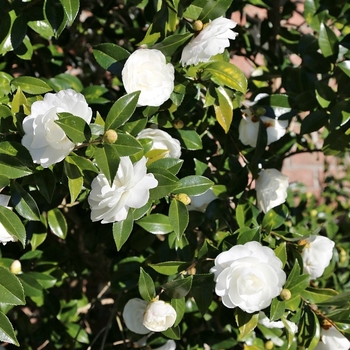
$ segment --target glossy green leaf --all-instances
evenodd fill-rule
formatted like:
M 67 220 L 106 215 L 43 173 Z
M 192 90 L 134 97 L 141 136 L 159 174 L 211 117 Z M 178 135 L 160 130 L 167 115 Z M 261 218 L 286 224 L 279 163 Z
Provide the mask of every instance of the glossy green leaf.
M 17 346 L 21 345 L 19 344 L 14 331 L 12 324 L 4 313 L 0 312 L 0 341 L 7 343 L 13 344 Z
M 119 153 L 116 148 L 112 145 L 106 144 L 96 146 L 95 151 L 95 159 L 98 166 L 104 174 L 109 181 L 111 183 L 115 177 L 119 165 L 120 159 Z
M 308 287 L 308 288 L 301 292 L 301 296 L 306 300 L 312 304 L 316 305 L 320 303 L 325 302 L 333 297 L 336 297 L 338 294 L 338 292 L 332 289 L 326 288 L 316 288 Z
M 317 82 L 315 85 L 316 89 L 316 98 L 319 104 L 322 108 L 327 108 L 330 104 L 336 100 L 336 94 L 331 87 L 328 86 L 328 85 L 321 82 Z
M 324 57 L 328 57 L 337 56 L 338 52 L 338 40 L 333 30 L 323 23 L 321 23 L 320 28 L 318 40 L 319 46 Z
M 25 295 L 31 297 L 41 297 L 43 293 L 43 288 L 34 277 L 27 273 L 23 273 L 18 275 L 18 279 L 19 278 L 24 289 Z
M 223 87 L 219 86 L 221 87 L 215 88 L 216 93 L 218 97 L 218 103 L 214 103 L 214 109 L 216 118 L 220 125 L 222 127 L 226 134 L 227 134 L 230 128 L 232 122 L 233 114 L 233 107 L 231 99 L 229 97 Z
M 14 180 L 11 184 L 11 199 L 14 206 L 17 212 L 23 217 L 29 220 L 40 221 L 40 212 L 36 202 L 30 194 L 26 191 Z
M 64 73 L 62 73 L 57 75 L 53 78 L 49 79 L 47 82 L 50 86 L 53 85 L 55 86 L 57 90 L 70 89 L 68 88 L 73 89 L 77 92 L 81 92 L 83 90 L 83 86 L 81 82 L 77 77 L 70 74 Z
M 48 289 L 54 287 L 57 281 L 57 278 L 54 277 L 49 274 L 33 271 L 32 271 L 28 273 L 27 274 L 35 279 L 44 289 Z
M 247 313 L 238 308 L 237 307 L 235 314 L 236 323 L 238 324 L 239 328 L 239 333 L 242 338 L 246 337 L 255 329 L 258 324 L 259 318 L 259 313 L 255 313 L 251 314 L 252 313 Z
M 64 172 L 66 175 L 68 180 L 68 184 L 70 196 L 70 204 L 74 203 L 81 191 L 83 186 L 83 175 L 81 171 L 77 165 L 74 161 L 74 158 L 67 156 L 64 161 Z
M 278 258 L 282 261 L 283 267 L 284 267 L 287 261 L 287 257 L 286 242 L 282 242 L 284 243 L 279 244 L 274 250 L 275 253 Z
M 55 192 L 56 186 L 56 179 L 52 171 L 48 168 L 44 168 L 43 170 L 39 172 L 35 172 L 34 177 L 35 175 L 35 181 L 36 185 L 39 190 L 40 193 L 44 196 L 46 200 L 50 203 L 52 199 Z
M 337 64 L 338 67 L 349 77 L 350 77 L 350 60 L 345 60 Z
M 154 283 L 150 275 L 141 267 L 140 268 L 140 273 L 138 283 L 139 292 L 141 296 L 144 300 L 149 301 L 153 299 L 156 295 Z
M 14 20 L 11 30 L 11 42 L 13 49 L 15 49 L 21 45 L 27 33 L 27 23 L 26 16 L 23 14 L 19 14 Z
M 186 305 L 185 298 L 180 298 L 178 299 L 173 299 L 171 300 L 171 304 L 175 310 L 176 312 L 176 319 L 174 325 L 175 328 L 182 320 L 185 312 Z
M 203 147 L 201 138 L 195 130 L 192 130 L 180 129 L 176 131 L 180 134 L 180 139 L 183 143 L 187 150 L 199 150 Z
M 56 208 L 49 210 L 47 214 L 48 224 L 52 232 L 58 237 L 62 239 L 65 239 L 68 231 L 68 226 L 65 218 L 61 211 L 57 208 Z
M 175 158 L 162 158 L 151 163 L 148 167 L 148 171 L 152 173 L 152 169 L 164 169 L 170 171 L 174 176 L 178 173 L 181 168 L 183 164 L 183 160 Z
M 285 301 L 283 300 L 279 300 L 279 298 L 274 298 L 271 303 L 270 308 L 270 317 L 269 317 L 271 321 L 275 321 L 281 319 L 282 315 L 283 316 L 285 309 Z
M 11 81 L 11 85 L 12 85 L 17 88 L 20 87 L 24 92 L 32 94 L 43 94 L 52 90 L 52 88 L 46 83 L 42 80 L 38 78 L 27 76 L 21 76 L 16 78 Z
M 167 295 L 172 298 L 177 299 L 185 297 L 189 292 L 191 289 L 193 277 L 192 275 L 186 277 L 174 280 L 173 280 L 162 285 L 162 287 Z
M 20 282 L 17 277 L 13 274 L 6 268 L 0 266 L 0 288 L 1 302 L 6 304 L 15 305 L 25 305 L 25 298 L 23 288 Z
M 110 101 L 106 98 L 102 96 L 102 95 L 108 92 L 108 89 L 106 87 L 98 85 L 94 85 L 84 88 L 81 92 L 85 97 L 88 104 L 104 104 L 109 102 Z
M 172 199 L 169 209 L 169 221 L 173 229 L 173 230 L 178 237 L 182 237 L 181 236 L 185 231 L 189 222 L 189 217 L 188 210 L 185 204 L 180 201 L 176 199 Z
M 59 125 L 70 139 L 74 143 L 82 143 L 85 141 L 89 141 L 91 137 L 91 131 L 88 125 L 83 118 L 64 112 L 65 113 L 58 113 L 59 119 L 54 122 Z
M 319 305 L 328 306 L 338 306 L 342 307 L 344 306 L 349 307 L 350 296 L 350 292 L 343 292 L 328 299 L 324 301 L 318 303 Z
M 153 264 L 149 264 L 150 268 L 151 267 L 157 272 L 161 274 L 169 276 L 180 273 L 180 272 L 185 270 L 185 269 L 191 264 L 183 261 L 166 261 L 161 263 Z
M 213 186 L 213 182 L 204 176 L 190 175 L 180 179 L 179 183 L 179 187 L 175 190 L 172 192 L 177 194 L 180 193 L 184 193 L 191 196 L 203 194 L 205 192 L 210 188 Z
M 118 222 L 118 221 L 113 223 L 113 237 L 118 251 L 121 251 L 120 250 L 127 240 L 132 232 L 134 220 L 133 211 L 129 209 L 129 211 L 126 219 Z
M 179 326 L 174 327 L 170 328 L 169 328 L 165 331 L 162 332 L 162 334 L 166 336 L 168 338 L 176 340 L 180 340 L 181 338 L 181 332 Z
M 168 194 L 172 192 L 179 186 L 179 182 L 178 178 L 173 175 L 170 171 L 163 169 L 153 169 L 152 173 L 153 173 L 158 182 L 158 186 L 155 188 L 150 190 L 150 198 L 154 200 L 157 199 L 167 196 Z
M 76 341 L 80 343 L 87 344 L 89 344 L 90 343 L 89 336 L 85 329 L 80 326 L 82 325 L 75 323 L 70 323 L 66 325 L 66 327 L 67 333 Z
M 72 25 L 72 24 L 76 17 L 79 11 L 80 1 L 81 0 L 60 0 L 60 1 L 68 19 L 69 24 Z
M 208 63 L 204 63 L 199 66 L 203 71 L 201 77 L 203 80 L 210 79 L 215 83 L 220 86 L 226 86 L 233 89 L 245 94 L 247 89 L 247 80 L 242 71 L 236 66 L 228 62 L 222 61 L 209 61 Z
M 320 129 L 322 127 L 327 123 L 329 116 L 325 111 L 320 110 L 318 111 L 312 112 L 309 114 L 302 120 L 300 133 L 303 135 L 306 134 L 313 132 Z
M 9 234 L 20 241 L 24 248 L 26 241 L 26 232 L 21 220 L 20 220 L 18 216 L 9 209 L 3 206 L 0 206 L 0 221 L 1 223 Z
M 173 228 L 170 222 L 169 217 L 163 214 L 157 213 L 156 214 L 152 214 L 144 217 L 136 222 L 141 227 L 148 232 L 152 233 L 153 234 L 165 234 L 169 233 L 173 231 Z
M 130 135 L 120 133 L 119 135 L 118 133 L 118 138 L 115 144 L 111 145 L 112 148 L 113 146 L 118 153 L 120 157 L 125 156 L 130 156 L 138 154 L 138 153 L 143 154 L 143 148 L 139 141 L 134 137 Z
M 136 91 L 126 95 L 118 99 L 113 105 L 108 114 L 106 118 L 105 125 L 105 130 L 113 129 L 117 129 L 128 121 L 135 111 L 140 93 L 140 91 Z
M 191 290 L 191 294 L 193 297 L 202 316 L 204 316 L 212 302 L 212 292 L 214 288 L 215 283 L 213 274 L 210 273 L 206 274 L 197 274 L 193 276 L 193 281 Z
M 318 0 L 305 0 L 304 7 L 304 16 L 307 22 L 314 31 L 319 31 L 320 27 L 320 25 L 322 22 L 325 16 L 325 11 L 321 12 L 318 11 L 318 10 L 320 6 L 320 1 Z
M 192 38 L 193 34 L 191 33 L 186 33 L 182 34 L 177 34 L 169 36 L 166 38 L 161 42 L 154 45 L 153 48 L 154 49 L 160 50 L 165 56 L 172 56 L 178 48 L 185 44 Z
M 93 50 L 93 54 L 98 63 L 105 69 L 108 70 L 109 67 L 113 64 L 119 61 L 123 61 L 127 59 L 129 57 L 130 53 L 126 50 L 119 46 L 111 43 L 103 43 L 98 45 L 94 46 Z
M 56 38 L 58 38 L 61 34 L 65 27 L 67 23 L 67 17 L 66 13 L 63 8 L 62 3 L 58 0 L 45 0 L 44 3 L 44 16 L 50 25 L 53 31 Z
M 286 220 L 289 213 L 288 209 L 284 204 L 277 207 L 270 209 L 264 216 L 262 223 L 263 228 L 267 229 L 268 230 L 272 230 L 277 228 L 281 226 Z
M 209 22 L 209 20 L 213 20 L 221 16 L 224 16 L 226 12 L 230 6 L 232 2 L 232 0 L 208 0 L 205 5 L 199 17 L 200 21 L 201 19 L 203 23 Z

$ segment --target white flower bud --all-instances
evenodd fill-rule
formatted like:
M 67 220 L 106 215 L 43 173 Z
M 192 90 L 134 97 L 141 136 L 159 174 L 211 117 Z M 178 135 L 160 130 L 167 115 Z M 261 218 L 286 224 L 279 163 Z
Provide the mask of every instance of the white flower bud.
M 175 322 L 177 314 L 174 308 L 170 304 L 165 302 L 161 300 L 156 300 L 148 303 L 145 312 L 143 320 L 143 325 L 151 331 L 160 332 L 164 331 L 173 326 Z

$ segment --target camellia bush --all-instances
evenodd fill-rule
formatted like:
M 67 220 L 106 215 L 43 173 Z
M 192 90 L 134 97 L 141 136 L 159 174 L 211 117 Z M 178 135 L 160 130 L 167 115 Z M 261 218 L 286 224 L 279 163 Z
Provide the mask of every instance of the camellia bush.
M 349 1 L 199 0 L 118 0 L 114 1 L 44 0 L 0 0 L 0 299 L 0 339 L 4 349 L 189 349 L 270 349 L 349 350 L 350 327 L 349 239 L 350 235 L 348 151 L 350 140 L 350 7 Z M 298 153 L 315 153 L 332 157 L 342 171 L 327 174 L 320 199 L 307 191 L 302 183 L 291 183 L 283 171 L 284 160 Z M 250 64 L 253 73 L 247 77 L 231 59 L 237 58 Z M 245 11 L 255 5 L 267 16 L 251 17 Z M 289 19 L 296 14 L 305 20 L 299 26 Z M 242 19 L 240 25 L 231 19 L 232 12 Z

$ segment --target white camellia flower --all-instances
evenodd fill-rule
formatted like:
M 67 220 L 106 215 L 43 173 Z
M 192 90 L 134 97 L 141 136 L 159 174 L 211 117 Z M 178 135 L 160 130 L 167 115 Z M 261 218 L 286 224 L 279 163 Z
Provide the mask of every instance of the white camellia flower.
M 215 260 L 215 266 L 211 268 L 211 272 L 214 273 L 216 283 L 215 290 L 216 294 L 221 297 L 224 305 L 229 308 L 233 308 L 238 307 L 245 312 L 252 313 L 259 311 L 267 307 L 271 304 L 272 299 L 279 295 L 286 280 L 286 275 L 282 268 L 282 263 L 271 248 L 262 245 L 258 242 L 252 241 L 242 245 L 237 245 L 226 251 L 219 254 Z
M 165 302 L 161 300 L 156 300 L 154 301 L 150 301 L 147 306 L 145 312 L 143 320 L 143 325 L 151 331 L 160 332 L 164 331 L 173 326 L 176 320 L 177 315 L 175 310 L 170 304 Z
M 71 142 L 61 127 L 54 122 L 59 119 L 57 114 L 63 112 L 70 113 L 85 120 L 89 124 L 92 117 L 92 110 L 88 105 L 85 98 L 82 94 L 78 93 L 71 89 L 62 90 L 57 93 L 47 93 L 42 101 L 37 101 L 32 104 L 31 109 L 31 114 L 24 118 L 23 123 L 23 129 L 25 133 L 22 139 L 22 143 L 29 151 L 34 162 L 41 165 L 46 168 L 53 164 L 60 162 L 74 149 L 74 143 Z
M 257 207 L 265 213 L 271 209 L 285 202 L 287 195 L 287 189 L 289 185 L 288 177 L 284 175 L 279 171 L 275 169 L 264 169 L 260 171 L 259 176 L 256 180 L 255 188 L 257 197 Z
M 266 116 L 257 117 L 253 115 L 252 111 L 249 109 L 245 109 L 243 112 L 243 117 L 240 122 L 239 127 L 239 140 L 245 145 L 249 145 L 252 147 L 256 147 L 258 137 L 259 129 L 259 117 L 266 128 L 267 136 L 267 146 L 278 140 L 285 135 L 286 129 L 288 125 L 288 121 L 284 120 L 273 119 Z
M 181 154 L 181 148 L 179 140 L 172 137 L 166 132 L 160 129 L 146 128 L 139 133 L 136 138 L 139 139 L 152 139 L 153 143 L 151 149 L 148 153 L 152 156 L 152 151 L 155 152 L 155 157 L 157 157 L 157 152 L 161 152 L 161 158 L 169 157 L 176 158 L 180 158 Z
M 141 91 L 138 102 L 138 106 L 159 106 L 168 100 L 174 88 L 174 66 L 170 63 L 166 64 L 166 59 L 161 51 L 154 49 L 139 49 L 132 53 L 127 60 L 122 71 L 122 79 L 126 92 L 129 93 L 137 91 Z
M 328 330 L 321 328 L 321 334 L 320 341 L 316 347 L 315 350 L 348 350 L 350 347 L 350 343 L 348 339 L 340 332 L 333 326 L 331 326 Z
M 153 188 L 157 187 L 158 183 L 153 174 L 147 174 L 147 168 L 146 166 L 147 158 L 143 157 L 133 165 L 129 157 L 121 157 L 119 166 L 111 187 L 105 175 L 101 173 L 92 181 L 90 194 L 88 199 L 91 209 L 91 221 L 97 221 L 101 220 L 102 224 L 125 220 L 127 216 L 129 208 L 140 208 L 146 204 L 149 199 L 149 190 Z
M 335 243 L 327 237 L 321 236 L 313 235 L 306 239 L 305 238 L 306 243 L 302 250 L 301 255 L 303 259 L 303 272 L 310 275 L 310 279 L 315 279 L 321 276 L 326 268 L 329 264 L 332 258 L 333 254 L 333 250 Z
M 223 53 L 226 47 L 230 45 L 229 39 L 235 39 L 238 33 L 231 31 L 232 28 L 236 27 L 237 23 L 229 19 L 223 17 L 219 17 L 208 23 L 200 32 L 197 36 L 196 36 L 184 47 L 180 61 L 183 67 L 191 64 L 196 65 L 201 62 L 208 62 L 213 55 Z
M 5 245 L 9 242 L 14 242 L 18 240 L 17 238 L 10 235 L 3 225 L 4 224 L 0 223 L 0 242 L 4 245 Z M 0 205 L 9 208 L 7 207 L 11 196 L 0 194 Z
M 190 205 L 188 205 L 188 210 L 191 211 L 196 211 L 205 212 L 206 209 L 210 202 L 211 202 L 217 198 L 212 189 L 208 189 L 207 191 L 200 195 L 194 196 L 189 196 L 191 201 Z
M 125 304 L 122 315 L 126 326 L 131 331 L 138 334 L 147 334 L 151 331 L 143 325 L 143 319 L 146 308 L 148 303 L 145 300 L 138 298 L 131 299 Z

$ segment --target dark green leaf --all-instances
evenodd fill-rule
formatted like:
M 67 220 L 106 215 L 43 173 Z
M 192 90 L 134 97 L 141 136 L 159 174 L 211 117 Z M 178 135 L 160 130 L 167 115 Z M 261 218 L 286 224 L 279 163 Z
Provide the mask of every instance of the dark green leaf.
M 129 237 L 132 231 L 133 227 L 134 220 L 133 211 L 129 209 L 129 211 L 126 219 L 118 222 L 114 222 L 113 225 L 113 237 L 118 251 L 121 251 L 120 250 Z
M 262 227 L 268 230 L 269 231 L 277 228 L 281 226 L 286 220 L 289 213 L 287 206 L 283 205 L 278 206 L 269 210 L 265 215 L 262 222 Z
M 337 37 L 332 29 L 329 28 L 326 24 L 322 23 L 321 22 L 318 40 L 319 46 L 324 57 L 332 57 L 332 56 L 336 57 L 338 53 L 338 41 Z
M 169 36 L 166 38 L 161 42 L 154 45 L 153 48 L 154 49 L 160 50 L 165 56 L 172 56 L 179 47 L 186 44 L 191 38 L 194 35 L 191 33 L 186 33 L 182 34 L 177 34 Z
M 153 214 L 146 216 L 140 220 L 136 221 L 137 224 L 147 231 L 154 234 L 166 234 L 173 231 L 173 227 L 170 223 L 169 217 L 163 214 L 157 213 L 158 214 Z
M 232 0 L 208 0 L 201 13 L 199 17 L 199 19 L 201 19 L 203 23 L 209 22 L 209 20 L 213 20 L 221 16 L 224 16 L 226 12 L 230 6 L 232 2 Z
M 167 295 L 172 298 L 177 299 L 184 297 L 188 294 L 191 289 L 193 277 L 192 275 L 187 277 L 186 277 L 175 280 L 173 280 L 162 285 L 162 287 Z
M 0 221 L 1 223 L 9 234 L 17 239 L 22 243 L 23 247 L 25 246 L 26 236 L 26 232 L 24 227 L 21 221 L 18 216 L 9 209 L 3 206 L 0 206 Z
M 186 149 L 191 150 L 198 150 L 202 149 L 202 141 L 200 137 L 196 131 L 194 130 L 193 130 L 180 129 L 176 131 L 179 133 L 180 137 L 181 140 L 186 148 Z
M 180 238 L 185 231 L 187 227 L 189 221 L 189 217 L 188 210 L 185 204 L 175 199 L 172 199 L 169 209 L 169 221 L 176 235 Z
M 181 338 L 181 332 L 179 326 L 174 327 L 170 328 L 169 328 L 165 331 L 162 332 L 162 334 L 171 339 L 180 340 Z
M 150 268 L 151 267 L 157 272 L 161 274 L 169 276 L 180 273 L 180 272 L 185 270 L 185 269 L 191 264 L 183 261 L 166 261 L 156 264 L 149 264 Z
M 6 315 L 1 312 L 0 313 L 0 341 L 7 343 L 13 344 L 17 346 L 19 346 L 18 340 L 17 339 L 12 325 Z
M 114 180 L 118 167 L 119 167 L 120 157 L 118 152 L 114 145 L 104 144 L 96 147 L 94 156 L 97 164 L 110 183 Z
M 318 130 L 323 127 L 327 123 L 329 116 L 325 111 L 314 111 L 316 112 L 312 112 L 303 119 L 301 125 L 301 130 L 300 132 L 302 135 L 310 133 Z
M 185 193 L 185 194 L 193 196 L 202 194 L 206 192 L 207 190 L 213 186 L 213 182 L 207 178 L 202 176 L 192 175 L 183 178 L 179 180 L 179 187 L 175 190 L 172 192 L 177 194 L 180 193 Z
M 163 169 L 153 169 L 153 173 L 158 182 L 158 186 L 155 188 L 150 190 L 150 198 L 154 200 L 157 199 L 161 198 L 166 196 L 177 188 L 179 184 L 177 183 L 179 182 L 178 178 L 173 175 L 170 171 Z
M 174 325 L 175 328 L 182 320 L 185 312 L 186 305 L 185 298 L 180 298 L 178 299 L 173 299 L 171 300 L 171 304 L 175 310 L 176 312 L 176 319 Z
M 255 313 L 253 314 L 247 313 L 238 308 L 237 308 L 235 312 L 235 317 L 237 325 L 238 323 L 240 336 L 243 338 L 248 336 L 255 329 L 258 324 L 259 318 L 259 313 Z
M 68 226 L 65 218 L 61 211 L 57 208 L 56 208 L 49 210 L 47 214 L 48 223 L 51 230 L 56 236 L 62 239 L 65 239 L 68 231 Z
M 0 266 L 0 287 L 1 303 L 13 305 L 25 305 L 25 298 L 23 288 L 20 282 L 17 277 L 13 274 L 6 268 Z
M 41 297 L 43 293 L 43 288 L 37 281 L 34 277 L 27 273 L 23 273 L 18 275 L 18 277 L 20 280 L 24 289 L 25 295 L 31 297 Z
M 72 25 L 73 22 L 77 15 L 79 11 L 80 0 L 60 0 L 60 1 L 68 19 L 70 25 Z
M 55 192 L 56 184 L 56 179 L 52 171 L 48 168 L 44 168 L 43 170 L 34 174 L 35 178 L 35 182 L 38 188 L 40 193 L 44 196 L 46 200 L 50 203 Z
M 82 143 L 85 141 L 89 141 L 91 137 L 91 131 L 88 125 L 83 118 L 64 112 L 65 113 L 58 113 L 59 119 L 54 122 L 59 125 L 70 139 L 74 143 Z
M 103 43 L 98 45 L 94 46 L 93 53 L 94 56 L 97 61 L 104 69 L 108 70 L 109 67 L 113 64 L 119 61 L 123 61 L 127 59 L 129 57 L 130 53 L 126 50 L 119 46 L 111 43 Z
M 144 300 L 149 301 L 155 298 L 156 295 L 154 283 L 152 279 L 148 273 L 147 274 L 141 266 L 140 268 L 140 272 L 138 284 L 139 292 L 141 296 Z
M 193 278 L 193 282 L 192 286 L 191 293 L 196 303 L 199 310 L 203 316 L 207 311 L 212 301 L 212 293 L 214 286 L 214 279 L 212 274 L 196 274 Z

